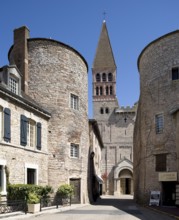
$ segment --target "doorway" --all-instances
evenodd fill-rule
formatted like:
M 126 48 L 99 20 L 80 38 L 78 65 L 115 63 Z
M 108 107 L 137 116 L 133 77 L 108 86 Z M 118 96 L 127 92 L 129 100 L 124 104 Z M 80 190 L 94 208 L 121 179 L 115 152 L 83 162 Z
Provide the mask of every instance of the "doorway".
M 81 186 L 80 181 L 81 183 L 80 179 L 70 179 L 70 186 L 71 184 L 74 188 L 74 194 L 72 195 L 71 202 L 72 204 L 76 204 L 81 203 L 80 198 L 81 197 L 80 190 Z
M 176 196 L 175 192 L 176 194 L 176 183 L 174 182 L 162 182 L 162 205 L 170 206 L 174 206 L 175 204 Z

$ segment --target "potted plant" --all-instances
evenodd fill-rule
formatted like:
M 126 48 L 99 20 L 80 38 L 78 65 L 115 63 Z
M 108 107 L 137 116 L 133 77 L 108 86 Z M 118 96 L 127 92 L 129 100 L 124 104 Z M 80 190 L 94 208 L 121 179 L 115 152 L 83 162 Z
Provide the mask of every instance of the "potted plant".
M 33 213 L 39 212 L 40 210 L 40 200 L 39 196 L 35 193 L 32 193 L 32 192 L 28 194 L 27 204 L 28 206 L 28 212 Z
M 57 192 L 59 195 L 62 201 L 62 205 L 69 204 L 70 204 L 70 200 L 72 195 L 73 195 L 74 191 L 74 189 L 72 185 L 68 184 L 64 184 L 62 185 L 58 188 Z

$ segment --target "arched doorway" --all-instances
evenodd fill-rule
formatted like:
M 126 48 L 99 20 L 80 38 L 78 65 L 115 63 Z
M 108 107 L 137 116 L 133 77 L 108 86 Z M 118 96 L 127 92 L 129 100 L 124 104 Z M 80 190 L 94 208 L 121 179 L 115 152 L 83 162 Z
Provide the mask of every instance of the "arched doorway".
M 120 195 L 129 194 L 133 194 L 133 163 L 127 159 L 126 158 L 122 160 L 114 167 L 114 195 L 118 196 Z
M 119 179 L 118 183 L 120 183 L 120 186 L 118 187 L 120 190 L 120 194 L 130 194 L 134 193 L 132 191 L 132 180 L 133 176 L 131 171 L 127 169 L 124 169 L 120 171 L 118 178 Z

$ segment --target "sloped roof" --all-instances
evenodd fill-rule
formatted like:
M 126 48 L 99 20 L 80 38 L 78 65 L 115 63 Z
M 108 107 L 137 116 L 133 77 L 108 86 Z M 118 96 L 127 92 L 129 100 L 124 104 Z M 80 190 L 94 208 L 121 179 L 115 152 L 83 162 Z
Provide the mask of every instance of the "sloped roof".
M 107 29 L 106 22 L 104 21 L 103 23 L 101 32 L 97 48 L 96 53 L 93 64 L 93 68 L 108 68 L 108 67 L 112 68 L 116 68 L 116 66 L 110 41 Z

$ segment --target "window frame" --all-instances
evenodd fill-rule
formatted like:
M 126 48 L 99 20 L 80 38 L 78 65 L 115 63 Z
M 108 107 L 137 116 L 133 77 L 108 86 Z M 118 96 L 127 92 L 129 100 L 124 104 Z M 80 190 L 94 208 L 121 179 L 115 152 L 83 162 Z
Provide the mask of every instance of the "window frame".
M 155 156 L 155 171 L 158 172 L 163 172 L 167 171 L 167 154 L 158 154 L 156 155 Z
M 37 143 L 36 136 L 37 132 L 36 125 L 36 121 L 35 121 L 30 118 L 28 119 L 27 128 L 27 146 L 33 148 L 37 147 L 36 146 L 36 141 Z
M 70 93 L 70 105 L 71 109 L 78 110 L 79 110 L 79 96 L 76 95 L 72 93 Z
M 110 73 L 108 73 L 108 82 L 112 82 L 113 80 L 113 75 L 110 71 Z
M 0 191 L 1 195 L 7 195 L 7 191 L 6 184 L 7 186 L 6 181 L 6 174 L 5 170 L 6 162 L 5 160 L 0 159 L 0 165 L 2 168 L 0 172 L 1 172 L 0 176 L 1 174 L 1 181 L 0 179 L 1 183 L 1 193 Z
M 162 134 L 164 129 L 164 114 L 162 113 L 158 113 L 160 114 L 156 114 L 155 117 L 155 130 L 156 134 Z
M 9 77 L 9 88 L 11 92 L 18 95 L 19 91 L 19 79 L 12 74 L 10 74 Z
M 34 184 L 37 185 L 38 185 L 38 165 L 34 164 L 31 164 L 25 163 L 25 184 L 28 184 L 28 169 L 31 169 L 35 171 L 34 176 Z
M 101 82 L 101 77 L 100 73 L 97 73 L 96 76 L 96 82 Z
M 179 80 L 179 67 L 173 67 L 171 71 L 172 73 L 171 74 L 173 75 L 171 77 L 173 82 L 174 81 Z M 177 71 L 177 72 L 174 71 L 178 70 Z
M 79 144 L 71 143 L 70 146 L 70 157 L 73 158 L 77 158 L 77 160 L 80 156 L 79 148 Z

